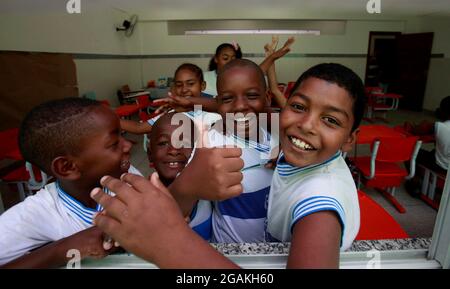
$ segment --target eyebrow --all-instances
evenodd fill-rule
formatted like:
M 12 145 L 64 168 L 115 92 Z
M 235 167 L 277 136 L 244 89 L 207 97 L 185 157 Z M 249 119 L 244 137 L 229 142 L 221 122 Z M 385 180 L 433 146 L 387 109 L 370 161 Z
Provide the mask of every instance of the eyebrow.
M 343 115 L 348 119 L 350 119 L 350 117 L 346 111 L 338 108 L 334 106 L 330 105 L 326 105 L 325 108 L 328 111 L 339 113 Z M 295 94 L 291 96 L 297 96 L 307 101 L 307 102 L 311 102 L 311 97 L 305 95 L 300 93 L 295 93 Z

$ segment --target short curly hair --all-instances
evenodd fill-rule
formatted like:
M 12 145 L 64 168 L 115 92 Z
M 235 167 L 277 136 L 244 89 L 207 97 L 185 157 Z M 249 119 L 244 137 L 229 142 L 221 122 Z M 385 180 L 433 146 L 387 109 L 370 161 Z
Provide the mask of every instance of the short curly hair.
M 41 104 L 35 107 L 26 115 L 21 124 L 19 132 L 19 148 L 25 160 L 35 165 L 51 176 L 51 163 L 56 157 L 71 154 L 77 154 L 81 149 L 79 144 L 81 139 L 88 133 L 95 130 L 95 124 L 89 115 L 92 110 L 102 106 L 100 102 L 94 100 L 83 98 L 75 97 L 49 101 Z
M 354 122 L 352 127 L 352 131 L 355 131 L 359 126 L 363 117 L 366 101 L 364 85 L 360 77 L 350 69 L 343 65 L 335 63 L 323 63 L 314 66 L 305 71 L 299 78 L 291 91 L 291 95 L 289 97 L 295 92 L 302 82 L 311 77 L 321 79 L 331 83 L 333 83 L 346 90 L 353 100 L 353 108 Z

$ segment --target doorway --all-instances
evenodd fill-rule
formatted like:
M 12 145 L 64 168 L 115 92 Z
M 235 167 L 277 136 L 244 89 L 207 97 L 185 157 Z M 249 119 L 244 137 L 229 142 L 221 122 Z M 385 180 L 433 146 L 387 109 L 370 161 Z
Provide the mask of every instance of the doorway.
M 403 96 L 400 102 L 400 108 L 416 111 L 422 111 L 423 107 L 423 102 L 426 86 L 433 39 L 433 33 L 402 34 L 401 32 L 370 32 L 369 37 L 369 42 L 366 63 L 365 86 L 372 86 L 381 87 L 385 93 L 397 93 Z

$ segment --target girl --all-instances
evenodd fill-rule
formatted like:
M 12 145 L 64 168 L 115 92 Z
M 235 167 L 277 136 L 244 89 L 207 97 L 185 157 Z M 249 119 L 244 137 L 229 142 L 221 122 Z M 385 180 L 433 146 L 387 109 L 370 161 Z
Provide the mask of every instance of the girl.
M 234 43 L 223 43 L 219 45 L 216 49 L 215 55 L 211 58 L 208 69 L 209 71 L 204 74 L 205 79 L 206 83 L 206 88 L 203 94 L 207 94 L 210 97 L 216 97 L 217 95 L 216 85 L 217 71 L 227 63 L 233 59 L 238 58 L 242 58 L 242 54 L 241 49 L 238 44 L 233 42 Z
M 176 96 L 177 98 L 181 99 L 200 98 L 201 96 L 201 92 L 206 88 L 206 84 L 203 78 L 203 73 L 201 69 L 197 65 L 189 63 L 184 63 L 177 68 L 175 72 L 174 79 L 174 85 L 172 91 Z M 120 122 L 121 127 L 124 131 L 136 134 L 145 134 L 150 132 L 154 123 L 159 116 L 156 117 L 144 122 L 139 122 L 128 120 L 121 119 Z M 159 108 L 158 111 L 162 111 Z

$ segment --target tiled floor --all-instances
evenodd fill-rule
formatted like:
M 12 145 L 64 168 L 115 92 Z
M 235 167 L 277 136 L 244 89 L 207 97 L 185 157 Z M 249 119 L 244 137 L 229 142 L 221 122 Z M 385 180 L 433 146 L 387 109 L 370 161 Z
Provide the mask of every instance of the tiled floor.
M 410 196 L 403 187 L 397 189 L 396 196 L 399 201 L 406 209 L 406 213 L 402 214 L 398 213 L 394 207 L 379 193 L 372 189 L 361 188 L 364 191 L 383 207 L 392 215 L 411 237 L 431 237 L 437 212 L 419 199 Z M 143 136 L 128 134 L 124 134 L 125 137 L 135 142 L 133 146 L 131 154 L 132 156 L 131 161 L 134 166 L 139 169 L 144 176 L 148 176 L 153 170 L 148 165 L 148 161 L 147 156 L 143 149 Z M 422 120 L 434 120 L 433 114 L 420 113 L 405 111 L 392 112 L 387 114 L 387 118 L 389 121 L 388 125 L 396 125 L 401 124 L 406 121 L 418 122 Z M 17 202 L 17 197 L 12 194 L 4 194 L 3 198 L 6 208 Z M 358 154 L 369 153 L 363 149 L 358 150 Z M 7 188 L 0 187 L 0 190 L 5 191 Z

